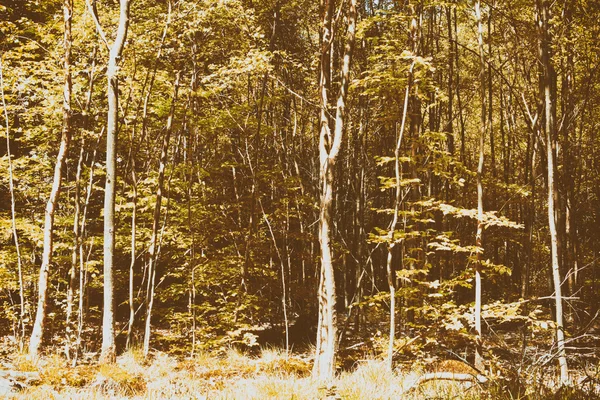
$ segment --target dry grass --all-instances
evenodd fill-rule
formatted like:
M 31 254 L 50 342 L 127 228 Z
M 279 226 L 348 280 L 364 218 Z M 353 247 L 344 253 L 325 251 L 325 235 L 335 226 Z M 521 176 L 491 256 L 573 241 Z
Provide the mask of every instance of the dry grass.
M 86 365 L 70 368 L 61 356 L 52 356 L 41 360 L 33 366 L 23 361 L 18 368 L 39 371 L 43 382 L 20 393 L 16 398 L 25 399 L 83 399 L 87 400 L 120 399 L 331 399 L 401 399 L 405 400 L 432 399 L 510 399 L 509 394 L 501 392 L 491 386 L 484 388 L 477 386 L 469 388 L 463 383 L 443 381 L 430 381 L 406 391 L 418 378 L 421 372 L 417 369 L 389 371 L 384 363 L 378 360 L 366 360 L 357 364 L 353 371 L 341 373 L 327 388 L 310 377 L 310 360 L 275 349 L 264 349 L 259 357 L 251 357 L 233 349 L 219 356 L 201 352 L 193 358 L 179 360 L 163 353 L 155 353 L 145 361 L 138 350 L 128 351 L 119 357 L 115 365 Z

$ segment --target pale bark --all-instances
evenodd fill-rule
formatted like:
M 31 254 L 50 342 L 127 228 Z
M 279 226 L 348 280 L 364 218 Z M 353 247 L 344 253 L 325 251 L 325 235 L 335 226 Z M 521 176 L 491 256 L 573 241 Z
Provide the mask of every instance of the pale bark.
M 321 264 L 318 289 L 318 320 L 315 359 L 313 369 L 313 375 L 321 379 L 332 379 L 335 373 L 335 347 L 326 354 L 325 347 L 336 341 L 335 334 L 336 325 L 335 304 L 335 284 L 329 284 L 330 293 L 325 290 L 326 270 L 331 269 L 326 278 L 333 278 L 333 267 L 331 263 L 331 249 L 329 243 L 329 229 L 330 213 L 325 214 L 331 207 L 331 199 L 326 203 L 326 190 L 328 182 L 325 175 L 327 170 L 328 158 L 326 145 L 330 139 L 331 133 L 328 109 L 329 105 L 331 41 L 332 39 L 331 24 L 333 9 L 333 0 L 325 0 L 322 27 L 320 71 L 320 80 L 319 87 L 321 99 L 319 146 L 320 164 L 320 173 L 319 182 L 321 189 L 320 210 L 319 239 L 321 250 Z
M 71 267 L 69 271 L 69 281 L 67 295 L 67 303 L 65 324 L 66 328 L 65 347 L 65 355 L 68 361 L 71 359 L 71 345 L 73 341 L 72 334 L 71 318 L 74 304 L 75 287 L 77 278 L 77 259 L 80 237 L 80 183 L 84 152 L 85 140 L 82 139 L 75 180 L 74 216 L 73 230 L 74 240 L 72 252 Z
M 116 167 L 116 159 L 118 127 L 118 74 L 119 64 L 127 35 L 129 23 L 130 0 L 120 0 L 119 22 L 115 40 L 110 49 L 107 70 L 108 89 L 107 93 L 108 103 L 106 166 L 106 176 L 104 206 L 104 265 L 103 269 L 104 277 L 104 287 L 101 361 L 110 364 L 116 360 L 116 352 L 114 326 L 114 297 L 113 265 L 115 242 L 115 201 L 117 172 Z M 97 29 L 102 32 L 99 24 Z M 101 37 L 106 37 L 101 33 Z
M 349 5 L 347 38 L 342 62 L 341 81 L 340 91 L 337 99 L 334 131 L 332 136 L 329 124 L 328 108 L 329 104 L 329 89 L 332 37 L 331 23 L 333 8 L 333 0 L 326 0 L 325 5 L 325 12 L 323 20 L 323 29 L 320 85 L 321 97 L 320 138 L 319 143 L 320 165 L 320 184 L 321 190 L 319 224 L 319 239 L 321 250 L 321 262 L 320 281 L 318 289 L 319 307 L 319 316 L 315 360 L 313 368 L 313 376 L 322 380 L 331 381 L 335 374 L 335 363 L 337 348 L 337 324 L 334 270 L 332 260 L 331 235 L 331 227 L 333 219 L 333 201 L 336 184 L 334 177 L 334 166 L 342 144 L 342 139 L 346 114 L 346 100 L 350 77 L 350 68 L 355 36 L 357 11 L 357 0 L 351 0 Z
M 487 127 L 486 111 L 485 60 L 483 38 L 483 29 L 481 17 L 481 5 L 479 0 L 475 3 L 478 28 L 478 39 L 480 62 L 480 71 L 481 113 L 479 149 L 479 156 L 477 172 L 477 220 L 476 243 L 477 251 L 476 255 L 475 276 L 475 308 L 474 313 L 476 337 L 475 366 L 478 370 L 484 370 L 483 359 L 481 352 L 482 348 L 481 315 L 481 305 L 482 301 L 481 297 L 482 287 L 481 275 L 482 255 L 483 249 L 482 245 L 483 225 L 483 186 L 482 182 L 483 176 L 485 139 Z
M 548 219 L 551 242 L 551 263 L 555 301 L 557 352 L 560 369 L 560 385 L 566 385 L 570 383 L 568 367 L 566 357 L 563 316 L 561 279 L 560 274 L 560 267 L 558 251 L 558 236 L 555 209 L 555 202 L 558 197 L 558 192 L 555 186 L 555 134 L 554 111 L 554 101 L 552 93 L 552 82 L 555 76 L 551 58 L 551 49 L 550 18 L 549 2 L 545 0 L 538 0 L 537 6 L 539 35 L 540 43 L 542 71 L 542 83 L 541 87 L 544 106 L 547 170 L 548 200 Z
M 38 356 L 44 332 L 46 315 L 48 280 L 50 266 L 52 261 L 54 220 L 55 209 L 59 198 L 61 187 L 63 170 L 71 138 L 71 94 L 72 90 L 71 73 L 71 46 L 72 42 L 71 31 L 73 8 L 72 0 L 65 0 L 63 4 L 64 22 L 64 66 L 63 121 L 61 140 L 55 166 L 52 186 L 45 211 L 44 234 L 43 250 L 38 282 L 38 298 L 36 316 L 29 346 L 29 355 L 34 358 Z
M 395 307 L 396 303 L 395 294 L 395 278 L 392 266 L 393 254 L 393 249 L 396 243 L 394 236 L 399 217 L 399 210 L 402 198 L 400 162 L 399 159 L 406 119 L 408 111 L 410 84 L 407 83 L 405 91 L 402 119 L 394 154 L 395 158 L 394 171 L 395 169 L 395 199 L 393 216 L 388 235 L 388 250 L 386 268 L 389 291 L 390 291 L 390 315 L 388 352 L 386 362 L 388 368 L 391 372 L 394 351 L 395 329 Z M 410 67 L 408 74 L 411 75 L 414 67 L 414 61 Z
M 174 115 L 179 86 L 180 72 L 177 72 L 174 85 L 174 91 L 173 95 L 165 133 L 163 140 L 160 159 L 158 175 L 158 182 L 151 239 L 148 252 L 149 256 L 148 273 L 149 285 L 148 302 L 146 311 L 145 330 L 143 348 L 144 357 L 148 357 L 150 343 L 151 329 L 151 320 L 154 297 L 156 270 L 156 260 L 158 233 L 160 219 L 162 198 L 164 187 L 164 177 L 167 159 L 168 148 L 173 125 Z
M 131 258 L 129 272 L 129 317 L 126 341 L 126 348 L 130 349 L 133 344 L 132 339 L 133 331 L 133 327 L 135 320 L 134 288 L 134 270 L 136 258 L 136 235 L 137 201 L 137 179 L 135 171 L 135 163 L 133 163 L 131 172 L 132 182 L 132 189 L 133 195 L 132 199 L 133 207 L 132 205 L 131 228 Z
M 192 221 L 192 209 L 193 173 L 195 168 L 193 154 L 193 138 L 192 136 L 195 132 L 191 129 L 186 145 L 186 162 L 188 170 L 187 183 L 187 205 L 188 227 L 191 238 L 190 261 L 191 276 L 190 282 L 189 305 L 189 309 L 191 320 L 192 340 L 191 357 L 195 355 L 196 341 L 196 284 L 195 274 L 196 264 L 196 246 L 195 233 Z M 192 79 L 192 90 L 196 89 L 195 88 L 194 76 Z

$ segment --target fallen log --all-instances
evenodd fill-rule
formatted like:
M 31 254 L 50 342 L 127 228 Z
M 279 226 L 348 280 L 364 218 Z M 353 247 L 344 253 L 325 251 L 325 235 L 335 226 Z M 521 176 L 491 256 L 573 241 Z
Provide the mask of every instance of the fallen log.
M 423 384 L 429 381 L 440 380 L 459 382 L 463 382 L 483 384 L 488 382 L 488 378 L 466 363 L 454 360 L 447 360 L 435 365 L 432 372 L 428 372 L 418 377 L 411 382 L 405 382 L 405 384 L 401 394 L 405 394 L 413 390 Z
M 0 370 L 0 396 L 7 397 L 36 383 L 42 381 L 39 372 L 30 372 L 10 370 Z

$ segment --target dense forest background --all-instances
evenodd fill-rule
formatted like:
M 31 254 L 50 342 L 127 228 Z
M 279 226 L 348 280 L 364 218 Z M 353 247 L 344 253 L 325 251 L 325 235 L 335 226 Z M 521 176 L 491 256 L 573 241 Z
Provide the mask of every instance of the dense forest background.
M 482 1 L 230 0 L 4 0 L 0 6 L 0 39 L 3 140 L 0 146 L 0 327 L 7 347 L 37 354 L 58 353 L 77 363 L 102 353 L 106 362 L 133 345 L 142 348 L 145 356 L 154 348 L 181 356 L 239 346 L 249 351 L 267 343 L 300 352 L 317 343 L 314 373 L 324 379 L 368 352 L 386 359 L 389 364 L 460 356 L 481 371 L 502 367 L 522 372 L 531 366 L 560 375 L 563 385 L 571 381 L 566 369 L 583 371 L 597 363 L 600 230 L 600 142 L 599 127 L 600 3 L 590 0 Z

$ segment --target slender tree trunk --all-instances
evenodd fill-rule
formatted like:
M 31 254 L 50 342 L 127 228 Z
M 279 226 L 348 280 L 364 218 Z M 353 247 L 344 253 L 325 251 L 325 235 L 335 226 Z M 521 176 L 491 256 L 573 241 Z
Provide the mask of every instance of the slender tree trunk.
M 562 112 L 563 160 L 563 188 L 565 200 L 565 246 L 564 257 L 565 263 L 568 268 L 564 268 L 568 276 L 568 294 L 577 293 L 578 286 L 579 264 L 578 266 L 576 241 L 577 235 L 577 225 L 576 221 L 577 209 L 575 200 L 576 160 L 573 156 L 575 154 L 574 145 L 576 140 L 575 135 L 575 100 L 574 96 L 575 74 L 573 43 L 573 35 L 571 25 L 573 21 L 573 5 L 567 1 L 564 10 L 564 21 L 567 27 L 565 34 L 565 55 L 562 85 Z
M 133 327 L 135 320 L 134 288 L 134 271 L 136 256 L 136 228 L 137 220 L 136 222 L 137 214 L 137 179 L 135 169 L 135 162 L 133 162 L 131 172 L 133 196 L 132 200 L 133 206 L 132 205 L 131 228 L 131 258 L 129 272 L 129 315 L 128 328 L 126 340 L 126 348 L 131 349 L 133 342 Z
M 130 311 L 126 343 L 126 348 L 130 349 L 133 344 L 133 326 L 135 322 L 134 285 L 134 271 L 136 256 L 137 214 L 137 183 L 135 158 L 137 151 L 143 144 L 147 135 L 148 107 L 154 84 L 159 60 L 160 60 L 171 21 L 172 11 L 172 1 L 167 1 L 167 13 L 157 53 L 154 59 L 152 68 L 147 71 L 142 88 L 142 94 L 146 93 L 140 100 L 138 104 L 132 132 L 130 140 L 131 144 L 129 151 L 127 165 L 131 167 L 133 198 L 132 222 L 131 231 L 131 253 L 129 275 L 129 305 Z M 139 111 L 142 106 L 143 101 L 141 134 L 138 147 L 136 147 L 135 140 L 135 132 L 138 122 Z M 146 92 L 146 85 L 148 88 Z
M 460 75 L 461 68 L 460 63 L 460 53 L 458 49 L 458 21 L 456 7 L 454 7 L 453 10 L 454 32 L 454 41 L 453 39 L 454 47 L 455 64 L 456 78 L 456 92 L 458 109 L 460 126 L 461 147 L 460 152 L 460 160 L 462 164 L 466 166 L 467 163 L 465 149 L 465 125 L 461 92 L 460 88 L 461 84 Z
M 67 304 L 65 326 L 66 324 L 65 355 L 68 361 L 71 359 L 71 345 L 73 341 L 72 332 L 71 319 L 74 303 L 75 289 L 77 278 L 77 270 L 78 268 L 77 259 L 80 237 L 80 188 L 81 174 L 84 155 L 85 140 L 82 139 L 77 167 L 75 182 L 74 216 L 73 231 L 74 236 L 72 253 L 71 266 L 69 273 L 69 283 L 67 295 Z
M 356 29 L 357 5 L 357 0 L 350 0 L 348 19 L 348 28 L 341 73 L 342 80 L 339 94 L 337 99 L 335 125 L 333 135 L 330 128 L 328 115 L 332 37 L 332 26 L 333 0 L 325 0 L 323 23 L 320 84 L 321 100 L 320 133 L 319 139 L 320 170 L 319 181 L 321 190 L 319 224 L 319 239 L 321 251 L 320 281 L 318 290 L 319 314 L 315 360 L 313 368 L 313 376 L 326 381 L 331 381 L 335 374 L 335 366 L 337 338 L 337 324 L 335 282 L 332 258 L 331 237 L 331 227 L 333 219 L 333 202 L 336 183 L 334 179 L 334 171 L 335 163 L 341 147 L 346 113 L 346 100 L 350 77 L 350 69 Z
M 186 162 L 188 170 L 187 183 L 187 205 L 188 225 L 189 233 L 191 237 L 190 262 L 191 277 L 190 278 L 190 287 L 189 310 L 192 324 L 192 347 L 190 356 L 193 357 L 195 353 L 196 343 L 196 285 L 195 271 L 196 267 L 196 241 L 194 227 L 192 221 L 192 204 L 193 182 L 193 178 L 195 167 L 193 155 L 193 130 L 190 128 L 190 133 L 187 139 L 186 158 Z M 195 86 L 194 76 L 193 75 L 191 89 L 194 90 Z M 192 104 L 192 111 L 194 108 Z
M 454 72 L 454 41 L 452 25 L 452 14 L 451 7 L 447 5 L 446 14 L 447 19 L 448 47 L 449 47 L 448 64 L 448 120 L 446 128 L 447 136 L 447 145 L 448 151 L 453 157 L 455 150 L 454 125 Z M 449 196 L 448 192 L 445 196 Z
M 9 189 L 11 200 L 11 225 L 17 260 L 19 287 L 20 308 L 19 323 L 19 344 L 20 350 L 23 350 L 23 344 L 25 332 L 25 326 L 24 322 L 25 306 L 23 272 L 22 259 L 19 245 L 19 241 L 16 223 L 15 198 L 14 191 L 14 180 L 12 160 L 10 141 L 9 119 L 4 91 L 3 68 L 3 64 L 0 56 L 0 91 L 3 108 L 3 114 L 5 121 L 5 127 L 7 154 L 8 160 L 9 184 Z
M 172 15 L 172 0 L 167 0 L 167 13 L 165 23 L 156 55 L 153 63 L 153 67 L 151 71 L 149 69 L 146 75 L 144 85 L 149 80 L 148 89 L 144 98 L 143 103 L 142 122 L 141 137 L 139 143 L 140 146 L 142 146 L 147 135 L 148 107 L 150 98 L 154 85 L 157 70 L 164 46 L 165 41 L 168 33 Z
M 104 265 L 103 269 L 104 277 L 104 297 L 101 362 L 110 364 L 116 360 L 116 352 L 114 326 L 114 290 L 113 269 L 115 242 L 115 202 L 117 171 L 116 166 L 117 137 L 118 133 L 118 68 L 127 35 L 129 23 L 130 0 L 120 0 L 120 11 L 116 39 L 110 48 L 109 59 L 107 69 L 108 90 L 107 95 L 108 103 L 107 139 L 106 162 L 106 176 L 104 206 Z
M 77 333 L 75 349 L 75 353 L 72 362 L 72 366 L 76 365 L 78 357 L 80 347 L 81 349 L 84 318 L 84 304 L 86 280 L 86 259 L 84 256 L 84 244 L 86 237 L 86 228 L 87 212 L 93 187 L 94 169 L 98 146 L 103 135 L 104 129 L 102 129 L 95 144 L 91 159 L 89 177 L 86 192 L 86 196 L 83 207 L 79 232 L 78 252 L 79 264 L 79 288 L 78 311 Z M 89 246 L 91 250 L 92 245 Z
M 419 142 L 422 120 L 421 100 L 415 75 L 411 68 L 408 75 L 408 84 L 413 90 L 410 95 L 409 104 L 409 127 L 411 150 L 411 162 L 410 164 L 411 176 L 415 181 L 420 181 L 418 167 L 419 162 L 418 158 L 422 150 Z M 417 57 L 425 53 L 421 47 L 422 37 L 422 7 L 416 7 L 415 14 L 411 19 L 410 28 L 409 44 L 412 49 L 412 56 Z M 414 323 L 415 313 L 415 308 L 418 308 L 417 301 L 414 296 L 409 295 L 405 297 L 406 305 L 406 321 L 410 323 Z M 415 251 L 414 261 L 408 262 L 408 267 L 413 271 L 421 265 L 422 257 L 422 247 L 418 243 L 419 238 L 417 238 L 409 251 Z M 415 204 L 421 197 L 420 186 L 416 185 L 411 187 L 410 191 L 411 199 L 410 212 L 415 214 L 416 210 Z M 408 288 L 414 285 L 409 281 L 403 281 Z M 412 244 L 404 242 L 403 246 L 404 250 Z M 419 231 L 418 223 L 416 225 Z
M 553 82 L 556 78 L 551 58 L 551 51 L 552 39 L 550 31 L 550 6 L 548 0 L 537 0 L 537 12 L 541 57 L 542 72 L 541 76 L 542 80 L 541 88 L 544 107 L 547 167 L 548 203 L 548 217 L 551 245 L 551 265 L 554 288 L 557 348 L 558 360 L 560 368 L 560 385 L 566 385 L 570 383 L 565 347 L 561 281 L 558 248 L 557 216 L 555 206 L 558 193 L 555 184 L 555 140 L 554 101 L 552 93 Z
M 177 71 L 174 86 L 174 91 L 162 145 L 159 169 L 158 174 L 158 183 L 156 195 L 152 233 L 149 250 L 148 249 L 149 259 L 148 273 L 149 281 L 149 290 L 145 326 L 143 350 L 144 357 L 148 357 L 150 343 L 151 329 L 151 320 L 154 297 L 156 270 L 156 257 L 158 242 L 158 232 L 160 220 L 162 196 L 164 188 L 164 177 L 167 159 L 168 150 L 173 124 L 175 109 L 179 86 L 180 72 Z
M 388 286 L 390 293 L 390 314 L 388 351 L 386 363 L 389 370 L 392 371 L 392 366 L 394 350 L 395 330 L 395 308 L 396 303 L 395 294 L 395 280 L 394 271 L 392 266 L 393 256 L 393 250 L 397 241 L 394 237 L 395 230 L 398 223 L 401 200 L 402 195 L 400 163 L 399 159 L 409 102 L 410 85 L 408 83 L 405 92 L 402 119 L 394 154 L 395 158 L 394 171 L 395 169 L 395 197 L 393 217 L 388 235 L 388 250 L 386 266 Z M 413 74 L 414 62 L 410 65 L 409 76 Z
M 71 76 L 71 46 L 72 42 L 71 29 L 73 10 L 72 0 L 65 0 L 63 4 L 64 22 L 64 70 L 63 117 L 62 137 L 56 161 L 52 186 L 45 212 L 44 235 L 44 245 L 38 283 L 38 299 L 36 315 L 29 347 L 29 355 L 34 358 L 38 357 L 44 331 L 46 315 L 48 280 L 50 265 L 52 261 L 54 218 L 56 206 L 60 193 L 63 170 L 68 151 L 71 135 L 71 93 L 72 89 Z
M 289 349 L 289 327 L 286 296 L 287 291 L 285 275 L 285 265 L 280 251 L 278 247 L 276 239 L 271 225 L 263 206 L 262 202 L 259 198 L 259 205 L 260 205 L 263 217 L 266 223 L 277 255 L 280 262 L 280 270 L 282 282 L 282 301 L 283 313 L 285 328 L 285 342 L 286 356 L 288 355 Z
M 475 367 L 480 371 L 484 370 L 483 358 L 481 353 L 482 347 L 481 318 L 481 288 L 482 284 L 481 279 L 481 261 L 483 249 L 482 239 L 483 231 L 483 185 L 482 181 L 483 177 L 484 157 L 485 137 L 487 128 L 486 111 L 486 105 L 485 60 L 483 38 L 483 27 L 481 17 L 481 5 L 479 0 L 476 3 L 476 14 L 478 26 L 478 38 L 480 61 L 480 73 L 481 111 L 481 126 L 479 146 L 479 158 L 477 172 L 477 197 L 478 201 L 477 212 L 477 220 L 476 243 L 477 250 L 475 272 L 475 310 L 474 314 L 475 322 L 476 337 Z

